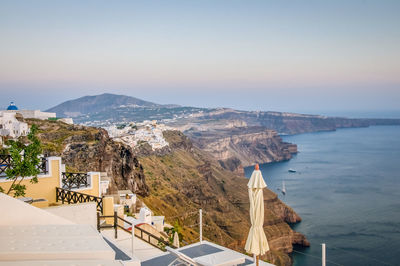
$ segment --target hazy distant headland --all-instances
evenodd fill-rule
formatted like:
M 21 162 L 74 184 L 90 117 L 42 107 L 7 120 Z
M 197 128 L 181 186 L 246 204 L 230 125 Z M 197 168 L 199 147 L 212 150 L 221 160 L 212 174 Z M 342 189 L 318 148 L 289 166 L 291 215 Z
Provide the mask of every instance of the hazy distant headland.
M 364 127 L 372 125 L 400 125 L 400 118 L 376 118 L 375 114 L 373 118 L 348 118 L 341 116 L 332 116 L 301 114 L 284 112 L 266 111 L 243 111 L 226 108 L 204 108 L 185 106 L 181 106 L 173 104 L 159 104 L 128 96 L 105 93 L 100 95 L 82 97 L 77 99 L 69 100 L 47 110 L 50 112 L 56 112 L 58 117 L 73 117 L 75 122 L 89 125 L 98 126 L 106 126 L 112 124 L 131 122 L 140 122 L 146 120 L 157 120 L 185 131 L 196 128 L 198 130 L 203 131 L 216 128 L 226 128 L 251 127 L 256 126 L 275 130 L 280 134 L 296 134 L 308 132 L 333 130 L 344 127 Z
M 287 160 L 297 151 L 297 145 L 283 142 L 279 135 L 287 135 L 321 131 L 332 131 L 339 128 L 366 127 L 374 125 L 400 125 L 400 119 L 374 118 L 350 118 L 268 111 L 243 111 L 226 108 L 203 108 L 174 105 L 162 105 L 123 95 L 106 94 L 87 96 L 67 101 L 47 110 L 51 112 L 56 112 L 58 117 L 73 117 L 75 122 L 90 126 L 103 127 L 147 120 L 156 120 L 174 129 L 179 130 L 191 138 L 195 145 L 213 155 L 220 163 L 226 169 L 243 173 L 243 167 L 258 163 L 266 163 Z

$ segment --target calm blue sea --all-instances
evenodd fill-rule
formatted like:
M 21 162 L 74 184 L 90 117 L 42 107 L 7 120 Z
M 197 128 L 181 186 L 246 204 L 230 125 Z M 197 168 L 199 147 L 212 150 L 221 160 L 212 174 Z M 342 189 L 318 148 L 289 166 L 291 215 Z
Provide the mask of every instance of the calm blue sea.
M 303 221 L 293 226 L 294 230 L 298 231 L 306 235 L 311 244 L 310 248 L 296 248 L 293 254 L 295 266 L 310 265 L 321 265 L 321 243 L 326 243 L 327 249 L 327 265 L 400 265 L 400 126 L 376 126 L 367 128 L 340 129 L 334 132 L 327 132 L 303 134 L 283 137 L 284 140 L 298 145 L 299 153 L 289 161 L 260 165 L 261 170 L 269 188 L 278 193 L 281 200 L 290 206 L 302 217 Z M 284 197 L 277 188 L 281 188 L 283 179 L 285 183 L 287 193 Z M 245 168 L 246 177 L 251 176 L 252 168 Z M 289 168 L 296 169 L 297 173 L 288 173 Z

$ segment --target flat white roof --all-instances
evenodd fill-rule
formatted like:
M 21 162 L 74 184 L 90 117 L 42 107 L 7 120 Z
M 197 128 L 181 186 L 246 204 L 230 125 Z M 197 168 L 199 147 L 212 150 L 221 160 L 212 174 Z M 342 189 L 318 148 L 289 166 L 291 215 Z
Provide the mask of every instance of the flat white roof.
M 0 266 L 101 266 L 120 266 L 124 265 L 121 261 L 109 260 L 46 260 L 40 261 L 42 260 L 35 261 L 29 260 L 31 261 L 11 261 L 1 262 L 0 260 Z
M 106 242 L 93 226 L 86 224 L 75 224 L 68 220 L 1 193 L 0 194 L 0 213 L 4 214 L 2 219 L 0 219 L 0 261 L 5 261 L 19 265 L 21 261 L 86 260 L 96 260 L 115 261 L 115 252 Z M 96 208 L 92 208 L 94 212 Z
M 75 223 L 56 215 L 50 213 L 44 210 L 35 207 L 22 201 L 9 196 L 2 193 L 0 193 L 0 213 L 5 214 L 0 221 L 0 226 L 9 225 L 37 225 L 60 224 L 71 225 Z
M 0 226 L 0 260 L 5 261 L 38 260 L 92 260 L 96 259 L 101 260 L 115 260 L 115 253 L 94 228 L 88 225 L 28 225 L 26 226 Z
M 188 245 L 183 247 L 175 250 L 189 257 L 200 264 L 205 265 L 221 266 L 236 265 L 254 265 L 253 258 L 241 253 L 219 245 L 207 241 L 203 241 Z M 154 266 L 167 265 L 175 260 L 177 257 L 169 253 L 164 255 L 154 257 L 148 260 L 142 261 L 142 266 Z M 258 265 L 267 266 L 272 266 L 274 265 L 260 260 Z

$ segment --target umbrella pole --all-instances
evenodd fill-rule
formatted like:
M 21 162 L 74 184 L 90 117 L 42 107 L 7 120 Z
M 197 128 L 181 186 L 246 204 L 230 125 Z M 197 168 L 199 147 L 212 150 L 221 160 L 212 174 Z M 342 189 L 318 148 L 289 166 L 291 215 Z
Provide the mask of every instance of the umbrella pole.
M 256 258 L 256 266 L 259 266 L 259 255 L 257 255 Z

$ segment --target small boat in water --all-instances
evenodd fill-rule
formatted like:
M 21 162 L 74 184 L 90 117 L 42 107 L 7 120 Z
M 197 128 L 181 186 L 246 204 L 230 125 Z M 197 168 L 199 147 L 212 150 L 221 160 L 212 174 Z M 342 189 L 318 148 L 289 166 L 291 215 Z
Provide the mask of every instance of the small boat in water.
M 288 170 L 288 172 L 293 173 L 295 173 L 297 171 L 291 168 Z
M 286 189 L 284 180 L 283 182 L 282 180 L 282 189 L 278 187 L 277 190 L 282 192 L 283 195 L 287 194 L 286 193 Z

